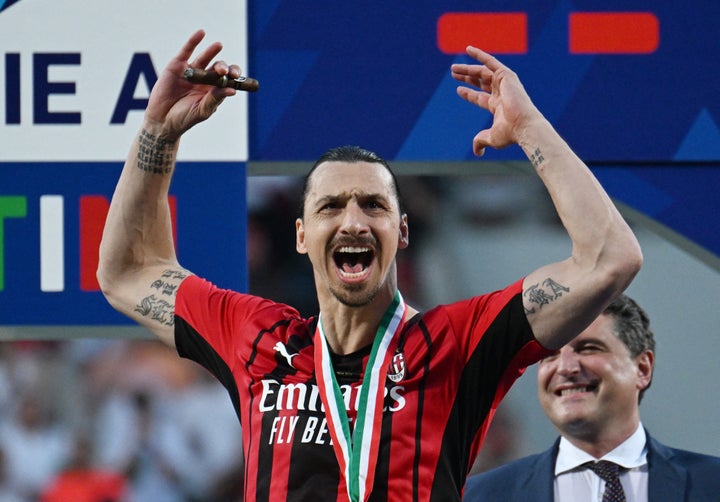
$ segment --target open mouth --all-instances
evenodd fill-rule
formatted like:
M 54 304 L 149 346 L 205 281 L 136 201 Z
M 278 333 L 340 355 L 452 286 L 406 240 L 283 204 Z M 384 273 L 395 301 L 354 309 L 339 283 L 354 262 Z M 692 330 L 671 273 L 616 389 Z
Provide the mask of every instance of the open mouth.
M 344 246 L 336 250 L 333 254 L 333 258 L 336 266 L 343 277 L 350 279 L 362 277 L 369 266 L 375 254 L 370 247 Z
M 562 388 L 555 391 L 554 394 L 561 397 L 582 393 L 589 392 L 594 392 L 598 386 L 593 384 L 594 385 L 589 385 L 569 387 Z

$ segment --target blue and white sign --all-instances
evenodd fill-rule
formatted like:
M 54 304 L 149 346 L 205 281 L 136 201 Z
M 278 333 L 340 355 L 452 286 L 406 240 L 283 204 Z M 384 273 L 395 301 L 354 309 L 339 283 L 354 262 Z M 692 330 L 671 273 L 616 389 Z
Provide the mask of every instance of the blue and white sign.
M 60 325 L 115 324 L 130 322 L 111 308 L 100 294 L 94 274 L 97 264 L 97 248 L 110 199 L 130 145 L 139 129 L 150 90 L 165 64 L 197 28 L 206 29 L 206 43 L 218 40 L 225 44 L 221 57 L 247 68 L 247 25 L 245 1 L 223 0 L 213 4 L 212 13 L 203 3 L 183 1 L 82 1 L 18 0 L 0 3 L 0 138 L 0 325 Z M 213 119 L 192 129 L 182 140 L 178 157 L 178 172 L 171 189 L 176 245 L 183 264 L 225 287 L 244 290 L 247 285 L 245 247 L 245 164 L 248 159 L 248 94 L 241 93 L 225 102 Z

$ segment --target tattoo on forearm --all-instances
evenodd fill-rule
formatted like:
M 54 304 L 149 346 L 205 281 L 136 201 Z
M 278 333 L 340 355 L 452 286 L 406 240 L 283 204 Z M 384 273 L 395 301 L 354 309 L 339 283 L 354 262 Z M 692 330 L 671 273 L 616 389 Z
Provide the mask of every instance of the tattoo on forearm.
M 173 269 L 166 269 L 160 277 L 149 286 L 153 289 L 159 291 L 160 297 L 152 294 L 142 299 L 139 304 L 133 310 L 141 315 L 166 326 L 174 326 L 174 304 L 162 297 L 166 296 L 174 299 L 180 281 L 189 275 L 185 271 Z
M 538 307 L 526 308 L 526 314 L 534 313 L 544 306 L 554 301 L 565 294 L 570 292 L 569 288 L 558 283 L 551 278 L 547 278 L 542 283 L 529 286 L 523 293 L 523 294 L 531 304 L 534 304 Z
M 534 168 L 536 168 L 545 161 L 544 157 L 540 149 L 536 148 L 535 150 L 529 157 L 531 164 Z
M 146 172 L 157 174 L 169 174 L 172 172 L 174 163 L 174 151 L 175 141 L 168 139 L 167 137 L 154 135 L 143 129 L 138 139 L 138 151 L 137 164 L 138 168 Z

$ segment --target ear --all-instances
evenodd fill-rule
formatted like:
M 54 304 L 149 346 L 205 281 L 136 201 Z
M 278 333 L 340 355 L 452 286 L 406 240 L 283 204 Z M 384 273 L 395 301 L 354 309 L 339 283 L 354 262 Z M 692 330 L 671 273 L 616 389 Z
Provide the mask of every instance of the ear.
M 647 350 L 636 357 L 639 390 L 643 390 L 649 387 L 652 379 L 654 364 L 654 352 Z
M 399 233 L 398 248 L 403 249 L 407 248 L 409 244 L 409 229 L 407 219 L 407 214 L 402 214 L 399 229 Z
M 301 254 L 307 254 L 307 249 L 305 245 L 305 238 L 304 227 L 303 222 L 301 218 L 297 218 L 295 223 L 296 229 L 296 251 Z

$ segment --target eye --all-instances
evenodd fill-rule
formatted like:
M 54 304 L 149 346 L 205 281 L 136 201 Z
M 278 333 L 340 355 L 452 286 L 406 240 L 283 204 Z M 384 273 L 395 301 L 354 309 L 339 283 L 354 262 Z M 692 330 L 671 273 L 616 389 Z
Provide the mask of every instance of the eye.
M 383 200 L 376 198 L 368 198 L 362 202 L 362 207 L 367 210 L 372 211 L 383 211 L 387 210 L 388 206 Z
M 603 349 L 600 346 L 592 344 L 585 344 L 587 345 L 583 345 L 577 349 L 577 352 L 587 354 L 599 352 Z
M 321 213 L 329 212 L 333 212 L 340 208 L 340 203 L 336 200 L 326 200 L 318 204 L 318 212 Z

